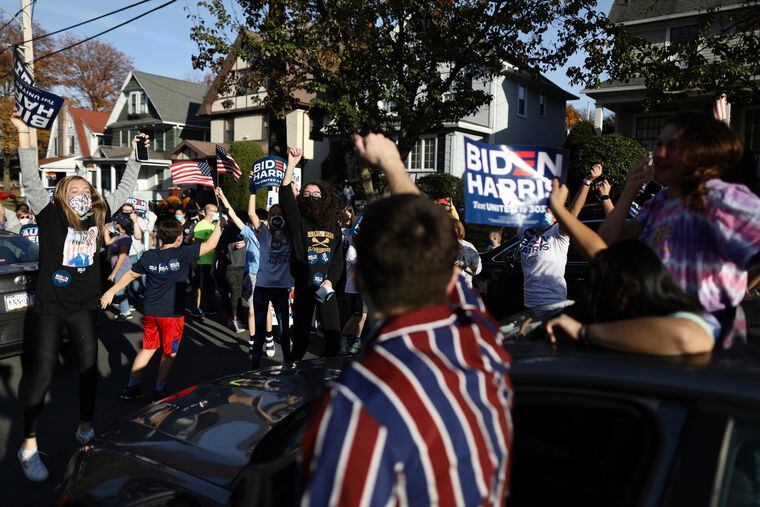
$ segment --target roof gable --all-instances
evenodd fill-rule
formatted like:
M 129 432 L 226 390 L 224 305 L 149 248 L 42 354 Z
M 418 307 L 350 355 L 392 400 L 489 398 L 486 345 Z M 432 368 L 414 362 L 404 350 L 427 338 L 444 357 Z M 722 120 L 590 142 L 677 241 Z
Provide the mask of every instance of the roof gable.
M 710 8 L 719 7 L 740 6 L 743 0 L 670 0 L 666 1 L 646 0 L 615 0 L 608 16 L 612 22 L 621 23 L 664 17 L 679 17 L 679 15 L 693 14 Z

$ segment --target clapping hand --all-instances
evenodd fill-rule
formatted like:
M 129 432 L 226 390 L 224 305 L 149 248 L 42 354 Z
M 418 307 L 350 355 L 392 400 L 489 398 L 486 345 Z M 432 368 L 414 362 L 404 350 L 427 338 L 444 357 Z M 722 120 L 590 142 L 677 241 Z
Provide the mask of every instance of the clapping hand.
M 600 177 L 602 173 L 603 168 L 601 164 L 594 164 L 590 170 L 587 177 L 589 180 L 593 181 Z

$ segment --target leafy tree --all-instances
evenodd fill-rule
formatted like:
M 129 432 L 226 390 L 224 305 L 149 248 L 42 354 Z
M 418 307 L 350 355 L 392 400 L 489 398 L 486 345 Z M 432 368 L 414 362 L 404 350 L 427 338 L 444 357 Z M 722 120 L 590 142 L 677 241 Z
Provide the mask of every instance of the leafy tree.
M 228 54 L 248 62 L 250 69 L 243 74 L 229 72 L 221 84 L 223 91 L 239 85 L 255 90 L 265 86 L 269 93 L 260 101 L 281 116 L 296 105 L 304 90 L 311 95 L 313 104 L 331 119 L 314 137 L 325 135 L 338 136 L 347 141 L 354 132 L 378 131 L 392 133 L 397 139 L 401 154 L 406 157 L 421 134 L 440 130 L 445 123 L 454 122 L 476 111 L 490 99 L 489 92 L 476 84 L 501 73 L 507 61 L 534 74 L 561 65 L 604 24 L 604 15 L 595 11 L 596 0 L 572 0 L 561 2 L 536 2 L 532 0 L 465 0 L 458 2 L 439 0 L 418 0 L 410 2 L 376 2 L 358 0 L 237 0 L 237 8 L 222 0 L 206 0 L 199 3 L 206 13 L 189 15 L 195 24 L 190 35 L 198 45 L 198 54 L 193 57 L 193 67 L 221 74 Z
M 571 181 L 574 181 L 574 175 L 580 171 L 577 169 L 578 163 L 578 151 L 596 137 L 594 127 L 591 122 L 584 120 L 580 120 L 573 126 L 565 140 L 564 147 L 570 151 L 570 160 L 569 164 Z
M 604 176 L 619 190 L 625 181 L 628 171 L 638 158 L 648 153 L 647 149 L 634 139 L 620 134 L 606 134 L 601 136 L 595 136 L 578 148 L 576 163 L 571 168 L 576 178 L 582 178 L 594 164 L 599 163 L 603 165 Z
M 697 92 L 718 95 L 725 92 L 732 103 L 756 103 L 760 97 L 760 59 L 756 56 L 760 43 L 760 0 L 723 1 L 719 0 L 699 2 L 704 7 L 696 19 L 696 30 L 692 35 L 675 42 L 654 44 L 629 32 L 624 26 L 607 21 L 599 25 L 606 25 L 597 38 L 588 40 L 580 45 L 587 53 L 583 66 L 573 66 L 567 71 L 575 83 L 585 83 L 589 87 L 599 86 L 602 76 L 619 81 L 627 82 L 634 78 L 643 78 L 648 97 L 645 106 L 649 108 Z M 640 0 L 639 4 L 650 4 L 653 10 L 657 4 L 667 4 L 654 0 Z M 740 8 L 727 10 L 721 8 L 734 3 Z
M 220 184 L 231 205 L 237 210 L 242 209 L 246 209 L 248 204 L 250 175 L 253 163 L 257 160 L 265 155 L 263 149 L 257 141 L 234 141 L 230 146 L 228 150 L 239 166 L 242 172 L 240 179 L 236 182 L 230 174 L 222 175 Z M 261 192 L 257 192 L 257 206 L 263 206 L 266 202 L 266 188 Z
M 96 40 L 91 40 L 61 53 L 56 62 L 56 68 L 59 78 L 59 84 L 65 88 L 72 99 L 82 107 L 99 111 L 109 111 L 113 106 L 119 94 L 121 86 L 127 74 L 133 67 L 132 59 L 109 43 Z M 72 36 L 66 36 L 60 40 L 60 46 L 67 47 L 81 40 Z
M 450 174 L 440 173 L 435 173 L 423 177 L 417 180 L 417 184 L 420 189 L 432 199 L 446 198 L 451 197 L 455 207 L 460 208 L 464 206 L 464 184 L 463 180 Z
M 581 114 L 573 105 L 569 105 L 566 107 L 565 124 L 565 128 L 569 129 L 573 127 L 582 120 Z

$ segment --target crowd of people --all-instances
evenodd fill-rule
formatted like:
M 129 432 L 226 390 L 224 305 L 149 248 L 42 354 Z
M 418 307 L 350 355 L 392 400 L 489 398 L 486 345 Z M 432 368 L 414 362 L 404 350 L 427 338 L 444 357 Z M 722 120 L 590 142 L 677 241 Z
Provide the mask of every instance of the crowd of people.
M 278 343 L 284 363 L 302 361 L 317 330 L 323 341 L 322 355 L 358 354 L 322 397 L 303 442 L 304 473 L 302 479 L 304 505 L 327 505 L 336 497 L 349 504 L 389 502 L 402 497 L 424 506 L 449 497 L 469 505 L 505 502 L 512 439 L 510 361 L 498 327 L 471 286 L 482 267 L 477 249 L 465 239 L 465 228 L 450 200 L 427 199 L 410 179 L 394 142 L 376 133 L 354 139 L 358 158 L 382 171 L 392 196 L 376 200 L 359 214 L 351 205 L 355 194 L 324 182 L 311 182 L 296 190 L 293 173 L 303 154 L 291 148 L 277 204 L 261 211 L 252 194 L 245 210 L 235 210 L 219 187 L 201 209 L 192 195 L 167 217 L 139 216 L 127 199 L 133 192 L 140 163 L 132 156 L 117 191 L 104 198 L 82 177 L 71 176 L 58 183 L 51 201 L 42 187 L 25 125 L 14 117 L 19 133 L 19 153 L 28 205 L 0 215 L 0 223 L 40 243 L 40 277 L 35 308 L 40 326 L 31 335 L 32 379 L 24 410 L 24 441 L 17 455 L 28 478 L 43 481 L 48 475 L 37 450 L 35 427 L 54 372 L 62 327 L 72 329 L 80 361 L 80 423 L 75 436 L 84 444 L 93 437 L 92 419 L 97 381 L 97 309 L 118 305 L 117 321 L 131 318 L 133 306 L 142 300 L 143 342 L 122 392 L 124 400 L 142 397 L 141 374 L 159 348 L 162 354 L 153 397 L 165 397 L 171 367 L 180 349 L 186 315 L 198 319 L 217 312 L 217 301 L 233 333 L 247 332 L 251 368 L 259 369 L 263 356 L 274 358 Z M 742 155 L 742 142 L 728 126 L 707 116 L 690 114 L 673 117 L 665 127 L 652 154 L 635 163 L 615 203 L 600 163 L 591 167 L 568 208 L 568 188 L 555 179 L 546 213 L 539 224 L 517 230 L 526 310 L 560 304 L 567 310 L 545 324 L 549 341 L 570 340 L 627 352 L 663 355 L 693 354 L 746 343 L 746 319 L 740 306 L 747 289 L 760 278 L 760 199 L 742 185 L 723 182 L 718 177 Z M 564 273 L 571 241 L 590 261 L 583 297 L 568 307 Z M 577 218 L 594 187 L 606 217 L 596 232 Z M 642 206 L 635 219 L 628 218 L 629 209 L 643 186 L 654 177 L 665 188 Z M 489 247 L 497 247 L 506 231 L 496 230 L 489 235 Z M 134 147 L 148 137 L 135 137 Z

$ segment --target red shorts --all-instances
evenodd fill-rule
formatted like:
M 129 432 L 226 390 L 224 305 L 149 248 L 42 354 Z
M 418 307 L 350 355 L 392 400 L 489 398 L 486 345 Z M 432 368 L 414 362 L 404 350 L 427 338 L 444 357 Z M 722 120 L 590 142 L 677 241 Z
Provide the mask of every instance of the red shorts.
M 184 317 L 166 317 L 144 316 L 143 348 L 150 350 L 158 349 L 160 345 L 165 355 L 176 354 L 183 334 L 184 326 Z

